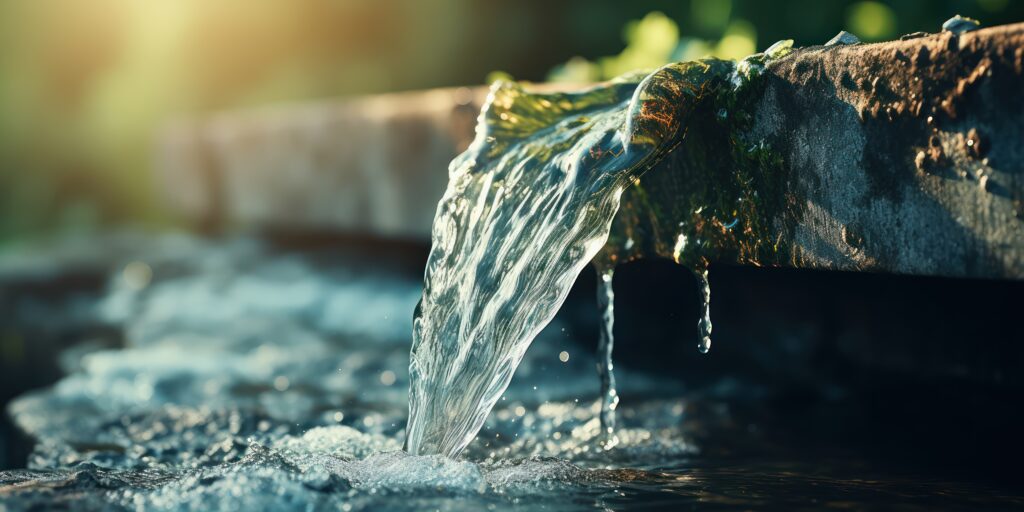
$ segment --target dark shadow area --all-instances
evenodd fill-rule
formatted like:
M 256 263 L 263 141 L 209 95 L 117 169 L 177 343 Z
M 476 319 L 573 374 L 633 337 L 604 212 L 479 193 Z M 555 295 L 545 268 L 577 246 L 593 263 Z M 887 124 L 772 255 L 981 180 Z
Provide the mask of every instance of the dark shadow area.
M 5 408 L 11 400 L 28 391 L 54 383 L 64 374 L 61 363 L 61 353 L 76 346 L 111 347 L 121 346 L 120 333 L 107 328 L 89 314 L 89 305 L 99 298 L 107 279 L 106 274 L 95 269 L 67 268 L 60 272 L 29 275 L 0 275 L 0 345 L 0 407 L 5 411 L 0 417 L 0 468 L 23 467 L 33 442 L 24 436 L 11 424 Z
M 675 377 L 691 396 L 712 398 L 698 401 L 689 418 L 706 454 L 712 457 L 866 458 L 872 465 L 940 475 L 1008 481 L 1024 451 L 1019 432 L 1024 431 L 1020 369 L 1024 364 L 1024 330 L 1017 319 L 1023 283 L 725 266 L 711 268 L 713 339 L 712 351 L 704 356 L 697 351 L 698 300 L 695 280 L 689 271 L 667 260 L 644 260 L 621 266 L 616 274 L 616 363 L 621 367 Z M 577 323 L 580 339 L 597 339 L 596 314 L 587 315 L 596 283 L 591 271 L 583 273 L 565 310 Z M 699 410 L 702 403 L 716 404 L 708 410 Z

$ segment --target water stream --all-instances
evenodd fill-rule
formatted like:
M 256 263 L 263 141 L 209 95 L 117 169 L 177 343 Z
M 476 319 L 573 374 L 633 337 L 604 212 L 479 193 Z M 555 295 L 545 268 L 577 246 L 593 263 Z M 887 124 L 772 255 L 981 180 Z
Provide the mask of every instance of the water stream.
M 613 358 L 614 340 L 614 293 L 613 286 L 614 268 L 609 268 L 599 272 L 597 302 L 601 315 L 598 349 L 599 359 L 597 366 L 601 384 L 601 403 L 600 418 L 604 439 L 603 445 L 607 449 L 618 443 L 614 433 L 615 427 L 615 411 L 619 400 L 615 383 Z
M 681 75 L 694 72 L 698 65 L 667 67 L 641 80 L 634 76 L 579 93 L 532 94 L 512 83 L 496 83 L 481 114 L 476 142 L 450 166 L 450 185 L 439 205 L 434 223 L 433 245 L 426 268 L 423 296 L 415 315 L 410 366 L 410 414 L 406 447 L 413 454 L 439 453 L 455 458 L 471 441 L 510 380 L 532 339 L 554 316 L 580 271 L 604 244 L 623 189 L 666 150 L 680 126 L 675 107 L 700 91 L 683 89 Z
M 410 412 L 406 447 L 412 454 L 443 454 L 455 458 L 471 441 L 505 388 L 534 337 L 554 317 L 579 273 L 605 244 L 622 192 L 686 137 L 688 116 L 696 103 L 721 90 L 741 88 L 757 75 L 767 59 L 783 55 L 792 43 L 787 41 L 738 63 L 712 59 L 668 65 L 648 75 L 634 74 L 576 93 L 532 93 L 513 83 L 495 83 L 480 115 L 475 142 L 451 164 L 448 188 L 438 207 L 433 226 L 433 245 L 426 268 L 423 295 L 415 314 L 410 369 Z M 609 444 L 614 444 L 614 412 L 617 401 L 611 362 L 613 313 L 612 268 L 602 271 L 599 298 L 604 324 L 601 337 L 602 424 Z M 710 347 L 709 289 L 706 268 L 697 270 L 703 314 L 699 322 L 699 349 L 705 353 Z

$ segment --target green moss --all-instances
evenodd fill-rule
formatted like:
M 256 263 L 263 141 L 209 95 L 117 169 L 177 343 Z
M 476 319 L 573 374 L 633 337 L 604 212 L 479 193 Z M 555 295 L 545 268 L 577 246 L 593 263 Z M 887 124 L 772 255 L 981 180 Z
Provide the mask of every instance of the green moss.
M 710 69 L 700 82 L 701 95 L 694 97 L 694 104 L 686 106 L 686 119 L 671 152 L 626 190 L 606 248 L 600 259 L 604 265 L 646 256 L 662 256 L 694 269 L 704 269 L 711 261 L 727 261 L 754 264 L 770 264 L 786 259 L 785 234 L 790 227 L 779 221 L 788 207 L 786 191 L 787 167 L 781 154 L 774 150 L 771 140 L 747 140 L 754 121 L 754 108 L 765 87 L 761 72 L 767 62 L 788 53 L 789 41 L 775 46 L 770 51 L 750 57 L 737 64 L 724 61 L 703 61 Z M 688 75 L 680 78 L 688 80 L 695 78 Z

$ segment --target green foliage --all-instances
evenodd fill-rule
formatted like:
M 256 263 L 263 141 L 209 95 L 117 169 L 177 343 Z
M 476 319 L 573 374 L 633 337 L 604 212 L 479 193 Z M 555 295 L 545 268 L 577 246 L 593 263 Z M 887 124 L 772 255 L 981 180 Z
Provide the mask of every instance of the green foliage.
M 577 56 L 553 69 L 548 76 L 548 81 L 568 83 L 586 83 L 610 79 L 636 70 L 652 70 L 670 62 L 694 60 L 709 57 L 736 60 L 755 52 L 757 32 L 752 24 L 742 19 L 727 21 L 731 2 L 723 2 L 726 8 L 710 6 L 709 2 L 694 2 L 695 13 L 701 13 L 697 17 L 710 26 L 726 24 L 721 38 L 715 41 L 692 38 L 681 38 L 678 24 L 663 13 L 657 11 L 649 13 L 642 19 L 627 22 L 623 30 L 623 38 L 627 45 L 619 55 L 603 57 L 593 61 Z
M 863 41 L 877 41 L 890 39 L 896 35 L 896 16 L 893 10 L 884 3 L 875 1 L 863 1 L 851 5 L 847 11 L 846 22 L 850 32 L 854 33 Z

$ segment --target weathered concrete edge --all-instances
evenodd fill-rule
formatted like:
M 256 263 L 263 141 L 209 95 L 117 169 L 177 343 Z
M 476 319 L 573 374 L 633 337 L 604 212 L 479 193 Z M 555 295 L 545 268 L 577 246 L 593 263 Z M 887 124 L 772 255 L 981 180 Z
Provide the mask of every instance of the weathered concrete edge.
M 390 237 L 429 239 L 434 209 L 446 186 L 448 163 L 472 141 L 478 112 L 487 92 L 487 87 L 462 87 L 377 95 L 219 113 L 212 116 L 187 117 L 170 122 L 156 139 L 155 164 L 161 195 L 169 212 L 192 226 L 214 232 L 234 229 L 259 230 L 352 231 Z
M 718 261 L 746 264 L 962 277 L 1024 278 L 1024 63 L 1024 23 L 956 35 L 945 33 L 879 44 L 803 48 L 768 66 L 760 93 L 741 108 L 750 112 L 752 123 L 732 132 L 710 119 L 695 119 L 684 144 L 626 193 L 606 253 L 621 260 L 652 256 L 671 257 L 685 264 L 701 266 Z M 705 146 L 716 141 L 759 148 L 780 162 L 751 171 L 760 189 L 742 198 L 730 181 L 752 176 L 728 168 L 739 163 L 725 147 L 720 158 L 707 158 Z M 742 200 L 782 206 L 761 209 L 745 216 Z M 744 223 L 769 225 L 765 230 L 744 230 Z M 709 178 L 716 187 L 694 185 Z M 723 132 L 721 138 L 697 131 Z M 737 194 L 735 205 L 724 194 Z

